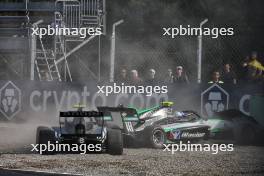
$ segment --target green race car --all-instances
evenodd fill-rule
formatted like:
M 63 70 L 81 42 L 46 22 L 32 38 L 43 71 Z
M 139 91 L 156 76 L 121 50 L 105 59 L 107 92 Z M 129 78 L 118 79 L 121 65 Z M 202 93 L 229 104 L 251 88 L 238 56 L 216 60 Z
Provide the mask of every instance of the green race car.
M 110 107 L 98 107 L 98 110 L 104 112 L 108 116 L 114 119 L 118 117 L 123 119 L 125 124 L 124 139 L 126 146 L 135 146 L 142 145 L 149 146 L 155 148 L 163 148 L 165 143 L 174 143 L 180 141 L 185 141 L 192 140 L 196 141 L 198 140 L 207 138 L 209 134 L 209 126 L 205 124 L 203 119 L 199 115 L 193 111 L 177 111 L 173 112 L 172 106 L 173 102 L 163 102 L 159 105 L 151 108 L 140 110 L 134 108 Z

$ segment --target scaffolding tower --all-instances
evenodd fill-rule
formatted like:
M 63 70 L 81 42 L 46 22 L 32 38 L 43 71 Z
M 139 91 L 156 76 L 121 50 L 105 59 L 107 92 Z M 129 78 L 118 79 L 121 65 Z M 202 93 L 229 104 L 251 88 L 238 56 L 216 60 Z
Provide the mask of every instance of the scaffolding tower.
M 90 35 L 85 38 L 81 38 L 77 35 L 54 35 L 53 40 L 52 48 L 48 48 L 44 46 L 43 38 L 39 36 L 31 35 L 31 80 L 36 80 L 35 72 L 37 72 L 38 80 L 43 81 L 72 81 L 72 77 L 70 67 L 68 63 L 67 58 L 86 44 L 96 37 L 96 35 Z M 84 28 L 101 28 L 102 33 L 105 34 L 105 28 L 106 24 L 105 17 L 105 0 L 57 0 L 55 3 L 54 21 L 52 25 L 55 29 L 56 27 L 63 28 L 70 28 L 68 29 L 77 28 L 77 29 Z M 41 20 L 33 24 L 33 28 L 38 28 L 43 21 Z M 78 45 L 73 48 L 68 47 L 70 42 L 78 42 Z M 100 70 L 98 75 L 100 78 Z M 100 48 L 100 41 L 98 46 Z M 100 58 L 100 52 L 99 55 Z

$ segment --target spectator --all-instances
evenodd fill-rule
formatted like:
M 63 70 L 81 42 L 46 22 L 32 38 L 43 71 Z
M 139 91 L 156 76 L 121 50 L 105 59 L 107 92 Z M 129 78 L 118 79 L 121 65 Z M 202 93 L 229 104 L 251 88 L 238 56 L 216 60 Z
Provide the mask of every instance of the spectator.
M 138 75 L 138 71 L 136 70 L 131 70 L 131 76 L 130 83 L 133 85 L 138 85 L 142 84 L 143 81 L 142 80 Z
M 257 52 L 252 52 L 251 58 L 249 63 L 248 63 L 250 71 L 250 73 L 254 80 L 260 77 L 261 77 L 262 73 L 263 70 L 264 72 L 264 66 L 260 63 L 258 59 Z
M 222 74 L 222 79 L 224 83 L 231 84 L 236 84 L 236 77 L 234 72 L 233 71 L 232 69 L 231 71 L 231 67 L 229 63 L 226 63 L 224 66 Z
M 173 82 L 177 84 L 188 84 L 189 82 L 187 75 L 184 73 L 183 68 L 182 66 L 177 66 L 176 69 L 176 73 L 174 77 L 174 81 Z
M 158 83 L 158 82 L 155 75 L 156 75 L 156 71 L 153 69 L 149 69 L 147 76 L 147 80 L 146 78 L 145 83 L 148 85 L 154 85 Z
M 241 76 L 241 80 L 246 81 L 248 81 L 249 77 L 248 71 L 249 72 L 248 64 L 249 60 L 249 56 L 247 56 L 245 60 L 244 60 L 242 64 L 242 68 L 240 78 Z
M 264 70 L 264 66 L 259 62 L 257 56 L 258 58 L 257 53 L 258 52 L 252 52 L 251 61 L 250 60 L 249 65 L 254 67 L 258 69 L 259 70 L 263 71 Z
M 220 72 L 218 71 L 214 71 L 212 75 L 212 80 L 207 83 L 211 84 L 216 83 L 221 84 L 225 83 L 224 82 L 220 80 Z
M 258 78 L 261 78 L 262 74 L 262 70 L 263 72 L 264 68 L 260 62 L 259 62 L 257 58 L 257 53 L 253 51 L 251 57 L 247 57 L 245 61 L 243 63 L 242 68 L 243 66 L 242 79 L 245 81 L 250 82 L 254 82 L 258 80 Z
M 128 81 L 127 70 L 123 68 L 122 70 L 121 68 L 117 81 L 117 83 L 121 83 L 119 84 L 123 83 L 127 83 Z
M 174 79 L 174 77 L 172 73 L 172 69 L 168 69 L 167 72 L 167 73 L 164 79 L 164 83 L 169 84 L 173 83 Z

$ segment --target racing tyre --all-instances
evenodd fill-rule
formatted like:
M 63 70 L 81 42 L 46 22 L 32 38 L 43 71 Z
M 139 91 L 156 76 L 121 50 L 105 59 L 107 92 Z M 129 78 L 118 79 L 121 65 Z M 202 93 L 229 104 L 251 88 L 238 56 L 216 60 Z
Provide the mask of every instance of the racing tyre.
M 165 144 L 166 138 L 166 136 L 163 130 L 159 127 L 154 127 L 153 129 L 152 127 L 151 133 L 149 137 L 150 137 L 150 143 L 151 147 L 159 149 L 165 148 L 164 147 L 163 143 L 164 144 Z
M 123 153 L 123 138 L 122 133 L 120 129 L 108 129 L 107 134 L 107 145 L 108 149 L 107 150 L 109 154 L 114 155 L 122 155 Z
M 45 144 L 47 148 L 48 146 L 48 141 L 51 144 L 55 144 L 55 132 L 52 130 L 46 127 L 38 127 L 37 132 L 37 138 L 36 143 L 39 144 Z M 56 153 L 53 151 L 44 150 L 46 151 L 42 151 L 42 155 L 50 155 Z

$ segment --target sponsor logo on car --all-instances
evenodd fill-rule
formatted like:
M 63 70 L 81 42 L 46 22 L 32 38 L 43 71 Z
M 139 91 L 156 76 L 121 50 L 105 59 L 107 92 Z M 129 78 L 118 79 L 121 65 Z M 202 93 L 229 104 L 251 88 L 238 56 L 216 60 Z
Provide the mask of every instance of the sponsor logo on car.
M 181 137 L 181 131 L 177 130 L 178 131 L 173 131 L 173 134 L 172 132 L 174 139 L 180 139 Z
M 181 135 L 182 138 L 200 138 L 204 136 L 206 134 L 204 133 L 198 133 L 200 132 L 193 133 L 187 132 L 183 132 Z
M 126 112 L 122 112 L 121 116 L 122 115 L 124 117 L 128 116 L 127 115 L 127 113 Z
M 183 132 L 179 130 L 175 131 L 173 131 L 172 134 L 173 134 L 173 138 L 178 140 L 182 138 L 201 138 L 205 136 L 205 133 L 201 133 L 197 132 L 195 133 L 187 132 Z
M 133 126 L 131 122 L 125 122 L 126 128 L 128 132 L 133 132 L 134 131 Z

